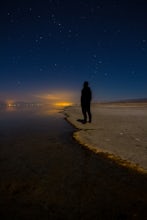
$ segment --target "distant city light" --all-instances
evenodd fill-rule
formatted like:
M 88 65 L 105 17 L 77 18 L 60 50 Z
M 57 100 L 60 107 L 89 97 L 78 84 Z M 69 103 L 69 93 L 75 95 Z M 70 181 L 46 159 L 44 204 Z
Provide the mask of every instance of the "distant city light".
M 8 107 L 16 107 L 16 104 L 12 104 L 10 103 L 9 102 Z
M 69 102 L 58 102 L 53 105 L 58 106 L 65 107 L 73 105 L 73 103 Z

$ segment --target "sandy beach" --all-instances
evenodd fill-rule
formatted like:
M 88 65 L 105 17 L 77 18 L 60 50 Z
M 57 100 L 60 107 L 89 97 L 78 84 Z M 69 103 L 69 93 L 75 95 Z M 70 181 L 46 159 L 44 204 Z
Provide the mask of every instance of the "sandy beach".
M 66 109 L 67 120 L 72 124 L 78 129 L 74 134 L 74 138 L 80 143 L 97 153 L 98 152 L 102 152 L 109 157 L 115 159 L 120 163 L 125 166 L 131 166 L 143 172 L 147 173 L 147 110 L 147 103 L 112 103 L 108 104 L 92 104 L 92 112 L 93 118 L 92 123 L 87 123 L 85 124 L 81 123 L 82 115 L 80 106 L 74 106 Z
M 126 166 L 123 166 L 100 152 L 98 154 L 88 149 L 84 145 L 80 145 L 72 139 L 73 132 L 80 132 L 64 120 L 64 112 L 50 115 L 44 114 L 39 114 L 35 115 L 33 111 L 26 114 L 21 112 L 13 114 L 7 114 L 5 118 L 1 111 L 0 124 L 0 219 L 25 220 L 82 220 L 115 219 L 122 220 L 139 219 L 143 220 L 147 219 L 147 213 L 146 209 L 147 203 L 147 175 L 144 173 Z M 81 118 L 79 107 L 76 107 L 76 114 L 69 118 L 77 123 L 77 116 Z M 94 111 L 93 113 L 93 121 L 91 125 L 84 125 L 88 128 L 97 125 L 94 122 Z M 73 107 L 66 109 L 67 115 L 72 111 Z M 82 124 L 78 124 L 84 132 Z

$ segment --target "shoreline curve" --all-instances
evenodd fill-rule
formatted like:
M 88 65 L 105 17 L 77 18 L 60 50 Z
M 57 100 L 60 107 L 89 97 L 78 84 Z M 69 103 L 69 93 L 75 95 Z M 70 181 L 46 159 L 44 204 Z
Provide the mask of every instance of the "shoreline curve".
M 94 122 L 90 123 L 82 124 L 80 121 L 82 116 L 81 112 L 80 105 L 75 105 L 67 107 L 64 110 L 65 119 L 76 129 L 73 133 L 73 137 L 79 144 L 83 146 L 87 149 L 93 152 L 111 160 L 124 167 L 126 167 L 144 174 L 147 174 L 147 157 L 146 159 L 147 151 L 147 140 L 145 137 L 145 131 L 147 131 L 147 103 L 132 103 L 128 104 L 120 103 L 113 104 L 92 104 L 92 111 L 93 117 Z M 134 127 L 141 128 L 138 130 L 133 131 Z M 130 146 L 131 150 L 127 150 Z M 133 125 L 136 121 L 136 126 Z M 137 137 L 133 136 L 137 134 Z M 111 122 L 113 124 L 108 124 Z M 142 155 L 142 157 L 139 156 Z

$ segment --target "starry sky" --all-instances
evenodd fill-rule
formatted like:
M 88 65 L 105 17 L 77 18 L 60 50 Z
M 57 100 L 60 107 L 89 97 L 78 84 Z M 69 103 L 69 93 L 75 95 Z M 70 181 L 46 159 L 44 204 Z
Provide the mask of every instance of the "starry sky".
M 46 100 L 44 101 L 55 100 L 77 102 L 80 100 L 80 94 L 84 80 L 88 80 L 93 93 L 93 101 L 112 100 L 135 98 L 142 98 L 147 97 L 147 0 L 137 0 L 42 0 L 6 0 L 1 2 L 0 11 L 0 100 L 6 100 L 10 99 L 17 100 Z

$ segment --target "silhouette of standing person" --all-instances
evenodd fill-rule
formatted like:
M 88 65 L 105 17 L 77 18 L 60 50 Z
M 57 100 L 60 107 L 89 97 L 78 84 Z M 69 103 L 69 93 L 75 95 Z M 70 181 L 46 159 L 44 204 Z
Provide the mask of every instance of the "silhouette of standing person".
M 83 85 L 83 88 L 81 92 L 81 106 L 84 119 L 84 123 L 88 122 L 87 121 L 87 115 L 89 119 L 89 120 L 90 124 L 92 119 L 91 113 L 91 109 L 90 111 L 91 104 L 92 94 L 90 87 L 87 85 L 89 85 L 87 81 L 85 81 Z

